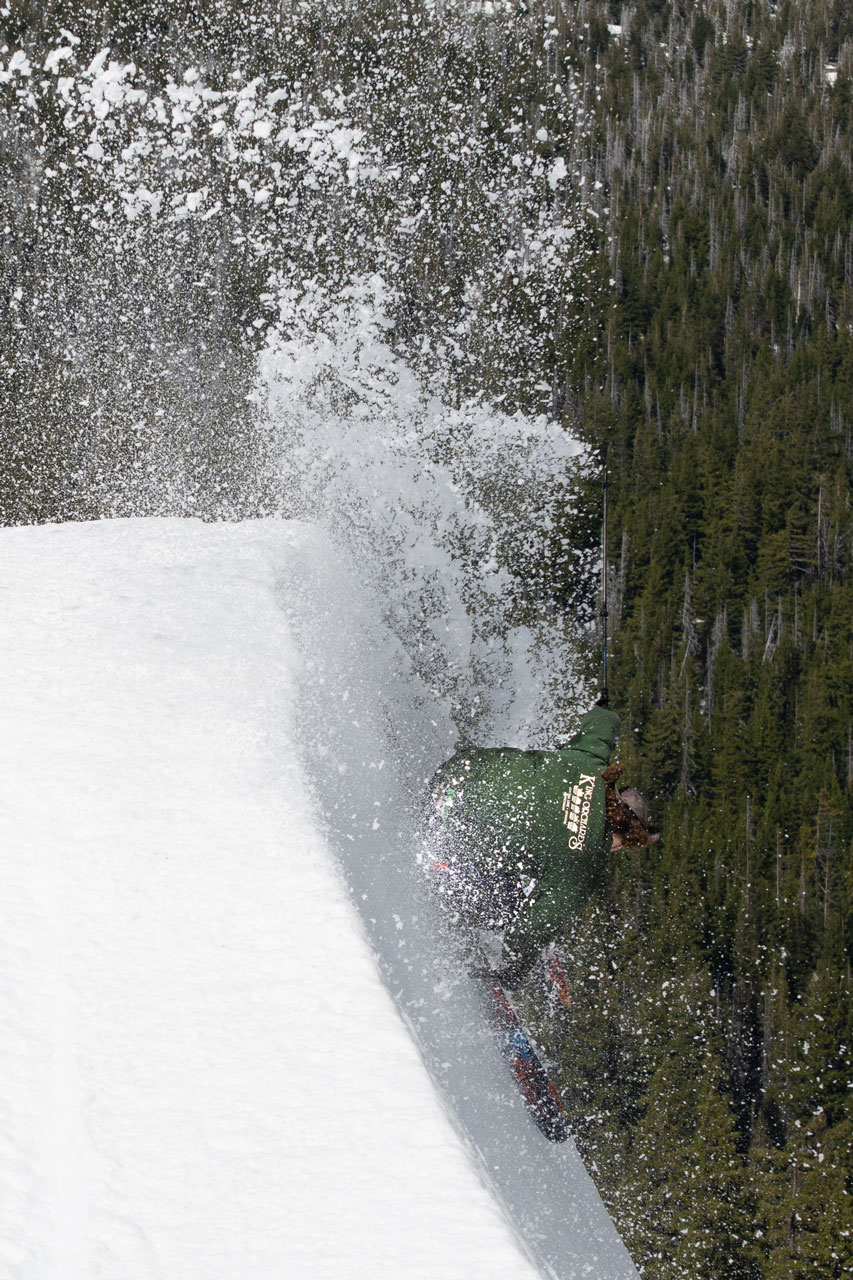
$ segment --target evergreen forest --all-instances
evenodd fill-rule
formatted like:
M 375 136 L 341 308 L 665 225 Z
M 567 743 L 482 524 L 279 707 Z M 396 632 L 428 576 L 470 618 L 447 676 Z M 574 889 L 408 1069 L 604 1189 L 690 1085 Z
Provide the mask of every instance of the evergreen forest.
M 113 195 L 98 165 L 105 149 L 129 165 L 130 134 L 90 142 L 86 164 L 67 155 L 71 88 L 34 92 L 36 76 L 0 74 L 0 361 L 0 520 L 11 524 L 141 513 L 244 517 L 276 507 L 268 434 L 245 409 L 269 307 L 271 237 L 292 247 L 274 271 L 283 291 L 308 276 L 331 295 L 360 272 L 393 279 L 387 311 L 389 342 L 452 403 L 474 396 L 559 422 L 587 444 L 591 461 L 551 532 L 553 557 L 524 569 L 529 589 L 513 605 L 520 618 L 569 613 L 591 625 L 600 606 L 595 565 L 607 466 L 609 703 L 622 717 L 621 757 L 629 780 L 652 797 L 664 837 L 657 847 L 614 858 L 607 887 L 563 944 L 575 1004 L 559 1019 L 532 989 L 525 997 L 572 1113 L 579 1147 L 645 1280 L 833 1280 L 853 1273 L 853 510 L 853 9 L 837 0 L 707 0 L 699 4 L 600 0 L 354 0 L 301 2 L 9 0 L 0 17 L 4 64 L 19 49 L 35 65 L 70 31 L 81 68 L 105 46 L 154 86 L 197 66 L 216 90 L 262 77 L 299 110 L 293 129 L 334 106 L 375 161 L 376 181 L 306 180 L 293 197 L 259 198 L 262 131 L 226 167 L 212 138 L 188 141 L 161 183 L 174 208 L 197 167 L 224 212 L 209 220 L 176 219 L 156 231 L 139 219 L 104 269 Z M 176 414 L 168 440 L 155 427 L 166 386 Z M 133 342 L 123 358 L 115 343 L 117 315 Z M 589 643 L 589 684 L 598 679 L 597 638 Z M 166 235 L 173 271 L 154 269 Z
M 609 619 L 616 630 L 610 685 L 623 722 L 622 757 L 635 781 L 655 797 L 665 833 L 660 852 L 631 854 L 614 865 L 607 901 L 594 912 L 590 937 L 609 933 L 610 947 L 578 946 L 576 973 L 584 1036 L 566 1035 L 563 1060 L 573 1096 L 585 1096 L 584 1143 L 635 1258 L 647 1276 L 837 1277 L 853 1272 L 853 1137 L 850 1102 L 853 720 L 853 618 L 850 421 L 853 368 L 851 14 L 840 4 L 664 6 L 653 2 L 617 14 L 587 6 L 588 34 L 576 54 L 599 93 L 589 164 L 602 185 L 601 294 L 597 347 L 577 353 L 573 377 L 586 432 L 610 467 Z

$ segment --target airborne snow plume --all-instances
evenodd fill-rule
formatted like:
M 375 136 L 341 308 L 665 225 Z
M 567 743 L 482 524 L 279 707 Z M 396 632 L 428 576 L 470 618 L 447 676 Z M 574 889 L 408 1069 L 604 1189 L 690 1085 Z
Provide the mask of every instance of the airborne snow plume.
M 576 705 L 581 689 L 579 654 L 583 633 L 580 625 L 536 596 L 548 571 L 557 572 L 571 550 L 553 538 L 559 504 L 587 461 L 582 445 L 544 416 L 509 415 L 476 400 L 452 408 L 426 389 L 388 343 L 387 292 L 380 277 L 360 281 L 340 297 L 281 302 L 280 331 L 261 356 L 258 402 L 279 442 L 285 506 L 332 532 L 351 558 L 364 590 L 380 601 L 384 617 L 433 691 L 451 704 L 457 725 L 470 733 L 520 745 L 551 741 L 566 725 L 554 722 L 554 707 Z
M 10 181 L 0 200 L 0 286 L 10 301 L 3 334 L 10 374 L 0 429 L 4 451 L 19 463 L 14 486 L 0 493 L 0 512 L 6 522 L 130 514 L 197 514 L 230 517 L 278 510 L 277 436 L 255 420 L 248 403 L 258 351 L 275 339 L 293 340 L 287 322 L 296 307 L 323 334 L 335 323 L 335 301 L 375 279 L 384 291 L 382 314 L 409 366 L 445 399 L 484 393 L 550 409 L 563 395 L 542 364 L 551 326 L 570 327 L 571 298 L 583 296 L 589 274 L 583 210 L 568 166 L 556 192 L 547 145 L 471 121 L 462 83 L 446 81 L 436 98 L 437 68 L 449 34 L 432 14 L 430 41 L 411 43 L 391 24 L 380 82 L 338 83 L 333 49 L 323 68 L 308 5 L 282 14 L 275 70 L 248 79 L 239 66 L 180 64 L 148 74 L 107 47 L 92 52 L 72 31 L 42 32 L 42 49 L 0 55 L 0 154 Z M 475 33 L 486 56 L 498 17 L 473 19 L 472 32 L 457 36 L 457 68 L 471 60 Z M 576 95 L 566 92 L 554 102 L 561 129 L 570 136 L 577 124 Z M 508 280 L 519 295 L 510 313 L 497 302 Z

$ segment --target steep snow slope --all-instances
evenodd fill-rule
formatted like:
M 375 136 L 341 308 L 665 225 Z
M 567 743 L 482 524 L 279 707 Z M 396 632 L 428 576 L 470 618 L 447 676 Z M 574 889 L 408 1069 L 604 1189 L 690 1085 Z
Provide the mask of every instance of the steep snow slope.
M 440 954 L 441 937 L 416 873 L 415 810 L 420 781 L 449 748 L 451 725 L 412 674 L 348 565 L 310 528 L 279 523 L 211 526 L 192 521 L 121 521 L 0 531 L 0 862 L 0 1277 L 21 1280 L 325 1277 L 522 1277 L 542 1273 L 603 1279 L 635 1274 L 572 1147 L 551 1148 L 521 1110 L 466 984 Z M 419 1056 L 378 976 L 371 944 L 400 1011 L 416 1034 Z M 361 920 L 341 885 L 343 865 Z M 508 1210 L 508 1226 L 484 1182 Z

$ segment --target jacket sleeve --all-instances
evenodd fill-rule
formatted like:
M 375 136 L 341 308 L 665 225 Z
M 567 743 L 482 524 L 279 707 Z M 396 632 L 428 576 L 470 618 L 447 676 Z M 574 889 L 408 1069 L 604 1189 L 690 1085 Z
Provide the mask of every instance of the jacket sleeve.
M 570 887 L 563 876 L 553 875 L 541 881 L 535 900 L 505 932 L 502 957 L 502 963 L 517 970 L 516 982 L 522 982 L 536 962 L 543 948 L 560 936 L 566 928 L 576 907 Z
M 578 732 L 561 749 L 584 752 L 603 766 L 608 764 L 618 738 L 620 726 L 620 719 L 616 713 L 604 707 L 594 706 L 582 719 Z

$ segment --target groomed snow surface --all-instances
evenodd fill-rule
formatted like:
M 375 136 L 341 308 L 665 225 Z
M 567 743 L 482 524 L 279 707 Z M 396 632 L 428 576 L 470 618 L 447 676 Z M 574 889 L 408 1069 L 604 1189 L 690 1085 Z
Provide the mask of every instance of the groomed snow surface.
M 373 955 L 378 945 L 348 894 L 298 739 L 307 732 L 300 690 L 323 666 L 323 652 L 308 651 L 293 612 L 330 553 L 309 529 L 279 522 L 221 525 L 162 519 L 0 531 L 0 1151 L 0 1277 L 7 1280 L 357 1280 L 497 1280 L 547 1274 L 627 1277 L 635 1274 L 590 1185 L 583 1181 L 565 1217 L 589 1224 L 590 1238 L 564 1270 L 545 1261 L 482 1153 L 419 1052 L 394 1004 L 392 966 Z M 537 1160 L 578 1161 L 573 1150 L 550 1148 L 516 1108 L 510 1112 Z M 497 1061 L 496 1097 L 516 1106 Z M 337 633 L 349 625 L 344 601 L 336 619 Z M 346 774 L 346 762 L 332 760 L 329 772 Z

